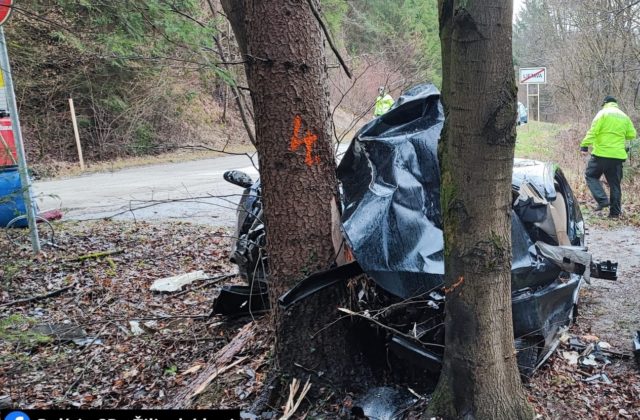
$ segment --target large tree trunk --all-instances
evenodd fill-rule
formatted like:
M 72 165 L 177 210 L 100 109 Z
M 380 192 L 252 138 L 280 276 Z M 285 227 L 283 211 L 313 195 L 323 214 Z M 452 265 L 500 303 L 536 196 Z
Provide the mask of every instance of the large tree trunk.
M 276 298 L 306 275 L 318 270 L 327 269 L 335 259 L 332 235 L 331 205 L 335 205 L 337 189 L 335 156 L 332 149 L 327 71 L 321 29 L 306 0 L 284 0 L 277 2 L 265 0 L 223 0 L 222 5 L 229 19 L 244 57 L 246 72 L 255 114 L 256 142 L 259 157 L 269 261 L 269 276 L 274 306 Z M 345 322 L 334 322 L 338 318 L 337 305 L 346 299 L 346 288 L 334 288 L 317 294 L 286 311 L 276 310 L 276 358 L 283 377 L 307 378 L 313 372 L 319 373 L 311 380 L 317 385 L 320 377 L 338 385 L 344 381 L 352 369 Z
M 445 251 L 446 331 L 443 369 L 429 412 L 449 418 L 513 419 L 529 419 L 534 417 L 522 388 L 517 368 L 512 322 L 510 283 L 511 273 L 511 180 L 515 142 L 516 94 L 511 47 L 512 0 L 439 0 L 443 59 L 443 98 L 446 117 L 440 152 L 442 178 L 441 195 L 444 223 Z

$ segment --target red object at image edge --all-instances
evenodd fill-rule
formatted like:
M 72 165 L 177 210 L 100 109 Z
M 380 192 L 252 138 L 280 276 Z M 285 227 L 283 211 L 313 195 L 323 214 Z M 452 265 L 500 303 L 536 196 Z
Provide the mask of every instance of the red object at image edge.
M 0 0 L 0 25 L 4 24 L 7 20 L 9 17 L 11 13 L 13 4 L 13 0 Z

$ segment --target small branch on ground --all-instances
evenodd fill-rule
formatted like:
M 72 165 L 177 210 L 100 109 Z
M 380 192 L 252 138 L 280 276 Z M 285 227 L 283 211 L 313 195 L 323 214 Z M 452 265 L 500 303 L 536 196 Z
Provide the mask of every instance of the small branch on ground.
M 58 296 L 66 291 L 71 289 L 75 287 L 76 283 L 75 282 L 70 285 L 43 295 L 40 295 L 22 299 L 17 300 L 0 305 L 0 307 L 6 307 L 25 303 L 38 301 Z
M 114 250 L 100 251 L 87 254 L 65 261 L 68 262 L 72 262 L 83 261 L 89 259 L 95 259 L 123 253 L 125 251 L 122 249 L 116 249 Z

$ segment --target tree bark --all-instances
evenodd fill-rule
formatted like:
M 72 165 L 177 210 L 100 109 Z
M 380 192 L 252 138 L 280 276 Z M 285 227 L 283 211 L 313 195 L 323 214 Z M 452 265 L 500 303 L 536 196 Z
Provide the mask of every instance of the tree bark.
M 284 0 L 276 3 L 266 0 L 223 0 L 222 5 L 231 24 L 242 53 L 255 114 L 256 142 L 259 157 L 269 261 L 269 282 L 273 305 L 277 307 L 276 298 L 308 274 L 329 268 L 337 253 L 333 246 L 331 208 L 337 195 L 336 164 L 332 147 L 327 70 L 321 28 L 306 0 Z M 337 306 L 347 299 L 346 287 L 322 291 L 286 311 L 276 309 L 276 359 L 285 382 L 294 376 L 303 379 L 311 375 L 316 391 L 320 380 L 340 386 L 347 380 L 345 372 L 354 370 L 346 333 L 347 321 L 335 322 L 338 317 Z
M 236 85 L 231 85 L 227 84 L 225 94 L 224 104 L 223 121 L 226 121 L 226 116 L 229 86 L 233 92 L 235 101 L 244 127 L 251 143 L 255 148 L 256 144 L 255 137 L 252 126 L 248 118 L 247 112 L 242 101 L 242 94 Z M 232 71 L 231 67 L 227 64 L 227 59 L 222 46 L 218 37 L 213 37 L 220 59 L 223 63 L 224 68 L 231 73 Z M 208 0 L 208 4 L 212 15 L 212 19 L 215 19 L 216 15 L 216 9 L 213 4 L 212 0 Z
M 441 180 L 441 202 L 443 213 L 445 245 L 445 290 L 446 294 L 445 349 L 442 373 L 429 410 L 429 415 L 439 415 L 448 418 L 512 419 L 532 419 L 534 414 L 526 399 L 517 370 L 512 321 L 510 284 L 511 274 L 511 179 L 515 144 L 516 88 L 512 61 L 511 40 L 512 1 L 508 0 L 440 0 L 440 26 L 443 56 L 443 99 L 446 117 L 440 148 Z

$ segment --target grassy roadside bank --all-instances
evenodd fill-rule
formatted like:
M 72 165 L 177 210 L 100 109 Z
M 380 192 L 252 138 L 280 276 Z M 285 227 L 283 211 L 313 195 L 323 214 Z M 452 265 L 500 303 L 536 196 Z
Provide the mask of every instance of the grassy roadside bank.
M 37 163 L 29 165 L 30 169 L 34 175 L 35 179 L 41 180 L 48 179 L 65 178 L 101 172 L 111 172 L 127 168 L 168 163 L 174 163 L 222 157 L 231 154 L 242 154 L 246 153 L 253 154 L 256 150 L 250 145 L 236 145 L 238 146 L 228 147 L 223 151 L 208 150 L 204 148 L 198 149 L 182 149 L 157 155 L 152 155 L 121 158 L 114 160 L 87 163 L 84 171 L 80 168 L 79 164 L 72 162 L 58 162 Z
M 581 209 L 589 224 L 596 224 L 603 227 L 614 227 L 620 225 L 629 225 L 640 226 L 640 161 L 638 157 L 638 150 L 633 150 L 631 157 L 625 164 L 625 173 L 622 185 L 623 197 L 623 217 L 617 221 L 606 220 L 606 212 L 596 214 L 591 210 L 595 204 L 587 187 L 584 178 L 584 173 L 588 159 L 581 156 L 579 150 L 579 145 L 585 133 L 575 126 L 536 122 L 531 123 L 518 127 L 515 155 L 520 158 L 527 158 L 553 162 L 560 167 L 570 183 L 575 194 L 581 205 Z

